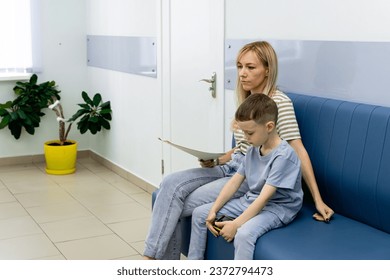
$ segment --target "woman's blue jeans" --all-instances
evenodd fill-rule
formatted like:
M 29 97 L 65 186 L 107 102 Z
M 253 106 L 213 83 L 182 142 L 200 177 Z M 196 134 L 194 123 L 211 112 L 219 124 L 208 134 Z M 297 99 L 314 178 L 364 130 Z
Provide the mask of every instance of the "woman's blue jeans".
M 214 201 L 222 188 L 231 176 L 235 174 L 243 159 L 244 155 L 240 153 L 235 153 L 227 164 L 210 168 L 197 168 L 176 172 L 169 175 L 164 178 L 160 185 L 160 189 L 154 203 L 150 228 L 145 243 L 144 255 L 158 259 L 179 259 L 181 245 L 180 218 L 190 216 L 195 208 Z M 240 191 L 237 196 L 243 195 Z

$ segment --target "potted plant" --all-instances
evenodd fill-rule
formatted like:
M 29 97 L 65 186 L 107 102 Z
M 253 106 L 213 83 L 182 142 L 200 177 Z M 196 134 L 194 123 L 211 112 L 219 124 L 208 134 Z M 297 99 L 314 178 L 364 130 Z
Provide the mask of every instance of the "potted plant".
M 19 139 L 23 128 L 30 134 L 34 135 L 36 126 L 38 128 L 41 118 L 46 114 L 42 111 L 47 107 L 55 112 L 59 126 L 59 139 L 48 141 L 44 143 L 44 148 L 46 163 L 46 172 L 50 174 L 69 174 L 75 171 L 77 152 L 77 142 L 73 140 L 68 140 L 67 138 L 73 123 L 78 119 L 77 128 L 82 135 L 88 131 L 95 134 L 103 129 L 110 130 L 111 112 L 110 101 L 103 102 L 100 94 L 96 93 L 91 99 L 84 90 L 81 95 L 85 103 L 77 104 L 80 108 L 71 118 L 66 119 L 61 105 L 59 91 L 54 81 L 50 81 L 39 84 L 37 82 L 37 75 L 33 74 L 28 82 L 17 82 L 14 91 L 17 96 L 15 100 L 0 104 L 0 117 L 2 117 L 0 124 L 0 129 L 8 126 L 15 139 Z
M 2 118 L 0 124 L 0 129 L 8 126 L 8 127 L 15 139 L 19 139 L 23 128 L 27 131 L 26 132 L 32 135 L 35 133 L 35 128 L 38 127 L 42 116 L 46 115 L 42 111 L 42 109 L 47 107 L 48 102 L 53 98 L 60 99 L 59 92 L 57 89 L 54 81 L 37 84 L 37 76 L 33 74 L 28 82 L 18 82 L 14 88 L 14 91 L 17 96 L 13 101 L 9 101 L 3 104 L 0 104 L 0 117 Z

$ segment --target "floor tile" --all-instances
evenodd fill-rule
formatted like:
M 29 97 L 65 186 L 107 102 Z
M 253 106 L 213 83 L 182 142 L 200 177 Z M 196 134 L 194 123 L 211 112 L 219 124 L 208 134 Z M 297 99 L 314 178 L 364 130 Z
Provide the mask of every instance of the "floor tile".
M 142 193 L 145 191 L 144 190 L 132 183 L 116 174 L 115 174 L 111 173 L 102 173 L 96 174 L 104 180 L 108 182 L 116 188 L 126 194 L 133 194 Z
M 141 188 L 91 158 L 82 158 L 78 160 L 76 173 L 67 175 L 55 175 L 45 174 L 45 162 L 30 164 L 20 164 L 5 166 L 0 166 L 0 259 L 31 260 L 98 259 L 141 260 L 145 239 L 149 226 L 151 214 L 151 196 Z
M 83 196 L 94 195 L 101 192 L 110 191 L 114 191 L 115 189 L 113 186 L 97 177 L 93 177 L 91 178 L 81 178 L 81 179 L 71 183 L 67 182 L 68 183 L 59 183 L 60 186 L 70 194 L 76 197 L 77 196 Z
M 24 216 L 28 216 L 28 214 L 24 208 L 17 202 L 16 201 L 14 202 L 4 203 L 0 203 L 0 220 Z
M 137 220 L 137 219 L 150 217 L 150 212 L 148 209 L 136 202 L 121 204 L 109 205 L 102 205 L 96 206 L 89 208 L 92 213 L 102 221 L 107 224 L 131 220 Z
M 32 169 L 32 170 L 36 170 L 36 166 L 34 164 L 30 163 L 28 164 L 16 164 L 4 165 L 0 166 L 0 178 L 2 177 L 4 173 L 16 172 L 25 171 Z
M 54 243 L 58 242 L 74 240 L 85 238 L 98 236 L 112 234 L 112 231 L 100 221 L 94 217 L 83 217 L 85 218 L 80 218 L 68 220 L 40 224 L 43 230 Z
M 75 218 L 92 216 L 91 212 L 90 212 L 83 206 L 77 202 L 73 202 L 69 203 L 49 204 L 47 205 L 27 208 L 28 213 L 30 214 L 37 223 L 45 223 L 64 220 L 67 220 Z
M 15 196 L 20 203 L 25 207 L 30 207 L 48 205 L 52 204 L 67 203 L 75 202 L 76 200 L 64 190 L 58 187 L 50 188 L 45 191 L 26 193 L 15 194 Z
M 147 219 L 142 219 L 129 221 L 118 223 L 108 224 L 109 227 L 117 234 L 127 242 L 130 243 L 139 242 L 145 240 L 149 227 L 149 223 L 150 219 L 146 218 Z
M 144 193 L 134 194 L 130 195 L 131 198 L 138 202 L 151 211 L 152 209 L 152 201 L 151 194 L 150 194 L 146 192 L 142 192 Z
M 7 188 L 14 194 L 28 193 L 42 191 L 49 191 L 47 190 L 58 188 L 58 185 L 54 182 L 50 180 L 32 180 L 34 179 L 29 180 L 23 179 L 25 180 L 21 180 L 10 183 L 7 184 Z
M 21 217 L 15 217 L 13 218 L 0 220 L 0 240 L 5 239 L 35 234 L 42 233 L 42 231 L 32 218 L 29 216 L 23 216 Z
M 8 186 L 12 185 L 13 184 L 24 183 L 28 183 L 30 182 L 46 184 L 47 183 L 53 183 L 53 181 L 46 174 L 42 172 L 37 168 L 32 168 L 30 169 L 22 170 L 18 170 L 1 173 L 1 179 L 4 184 Z
M 137 254 L 137 255 L 128 256 L 121 258 L 115 259 L 118 260 L 143 260 L 143 256 L 141 254 Z
M 32 260 L 66 260 L 64 256 L 62 255 L 54 255 L 50 256 L 46 256 L 42 257 L 32 258 Z
M 8 189 L 0 189 L 0 203 L 3 203 L 16 201 L 15 197 L 12 194 Z
M 87 160 L 89 159 L 80 162 L 82 166 L 83 166 L 89 170 L 94 173 L 106 172 L 110 170 L 109 169 L 103 165 L 93 160 Z
M 139 254 L 143 255 L 145 244 L 144 240 L 136 242 L 132 242 L 130 243 L 131 247 L 133 247 Z
M 114 189 L 111 189 L 113 190 L 93 193 L 91 194 L 80 193 L 74 194 L 74 196 L 77 200 L 88 208 L 95 207 L 93 206 L 108 205 L 128 203 L 132 203 L 136 201 L 134 200 L 127 195 L 118 190 Z
M 120 258 L 132 255 L 137 255 L 137 251 L 130 246 L 116 235 L 113 234 L 111 235 L 100 236 L 96 237 L 65 242 L 56 243 L 56 245 L 65 257 L 66 259 L 79 260 L 108 260 Z
M 76 170 L 76 172 L 71 174 L 63 175 L 54 175 L 46 174 L 49 178 L 55 182 L 60 184 L 63 183 L 76 183 L 81 181 L 79 180 L 95 178 L 96 176 L 94 173 L 87 169 L 78 167 L 77 165 Z
M 45 234 L 34 234 L 36 235 L 31 235 L 15 238 L 3 240 L 0 240 L 0 259 L 5 260 L 22 260 L 51 258 L 52 257 L 56 259 L 61 258 L 61 254 L 54 245 L 47 237 Z

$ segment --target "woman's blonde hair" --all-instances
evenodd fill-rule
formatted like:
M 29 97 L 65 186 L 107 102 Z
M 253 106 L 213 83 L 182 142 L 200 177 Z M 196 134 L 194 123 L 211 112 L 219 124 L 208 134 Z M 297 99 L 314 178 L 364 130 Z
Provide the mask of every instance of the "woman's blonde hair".
M 264 41 L 256 41 L 245 45 L 241 48 L 237 56 L 236 63 L 237 64 L 243 55 L 250 51 L 251 51 L 256 55 L 259 60 L 268 71 L 267 81 L 264 90 L 262 93 L 272 97 L 277 88 L 276 84 L 278 72 L 278 65 L 277 56 L 272 46 L 268 42 Z M 236 90 L 238 105 L 239 105 L 251 94 L 249 91 L 245 91 L 243 88 L 239 78 L 239 73 L 237 73 L 237 81 Z

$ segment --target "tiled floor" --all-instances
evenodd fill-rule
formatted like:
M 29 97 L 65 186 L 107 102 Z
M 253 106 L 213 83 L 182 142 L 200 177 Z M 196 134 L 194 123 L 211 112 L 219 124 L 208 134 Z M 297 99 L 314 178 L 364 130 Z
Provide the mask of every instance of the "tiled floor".
M 145 238 L 149 224 L 151 213 L 151 195 L 103 166 L 90 158 L 83 158 L 78 161 L 77 172 L 70 175 L 47 175 L 44 170 L 44 164 L 30 164 L 7 166 L 0 166 L 0 259 L 14 260 L 19 259 L 68 259 L 77 260 L 86 259 L 90 260 L 131 259 L 141 259 Z

